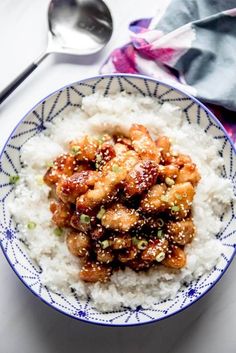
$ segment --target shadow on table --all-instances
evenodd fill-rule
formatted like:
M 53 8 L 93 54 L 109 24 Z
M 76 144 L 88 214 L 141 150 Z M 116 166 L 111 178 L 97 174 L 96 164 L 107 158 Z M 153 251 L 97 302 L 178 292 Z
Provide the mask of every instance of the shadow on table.
M 187 345 L 192 346 L 190 341 L 203 324 L 205 328 L 209 319 L 205 313 L 208 307 L 210 308 L 219 293 L 219 290 L 225 279 L 207 295 L 188 309 L 177 315 L 156 323 L 142 326 L 122 328 L 118 327 L 110 328 L 88 324 L 74 320 L 59 313 L 50 308 L 32 295 L 26 289 L 18 290 L 20 295 L 19 298 L 23 306 L 27 306 L 27 325 L 30 331 L 35 333 L 37 336 L 36 342 L 42 342 L 42 351 L 45 353 L 63 353 L 78 352 L 85 353 L 89 352 L 104 353 L 120 353 L 127 352 L 131 353 L 156 352 L 166 353 L 179 351 Z
M 31 80 L 41 79 L 41 76 L 44 69 L 41 68 L 43 65 L 54 68 L 58 65 L 64 64 L 68 64 L 72 65 L 77 66 L 79 71 L 81 66 L 90 66 L 95 64 L 99 62 L 103 62 L 108 55 L 106 51 L 108 49 L 104 49 L 97 53 L 89 55 L 81 55 L 57 54 L 53 54 L 48 56 L 41 66 L 39 64 L 39 68 L 34 71 L 34 73 L 29 76 L 19 87 L 23 87 L 25 91 L 26 90 L 30 90 Z M 0 107 L 0 114 L 3 115 L 4 111 L 7 107 L 7 106 L 13 102 L 16 96 L 21 91 L 16 88 L 15 91 L 10 94 L 6 99 L 6 105 L 4 100 Z M 1 87 L 0 91 L 6 88 L 5 87 Z M 100 73 L 95 71 L 97 75 Z M 11 84 L 10 80 L 7 84 Z M 75 71 L 75 75 L 77 74 Z M 102 60 L 100 59 L 105 58 Z
M 88 55 L 76 55 L 60 54 L 56 54 L 52 55 L 52 65 L 55 64 L 64 64 L 64 63 L 76 65 L 86 65 L 86 66 L 94 64 L 100 61 L 101 57 L 106 57 L 104 50 L 97 53 Z

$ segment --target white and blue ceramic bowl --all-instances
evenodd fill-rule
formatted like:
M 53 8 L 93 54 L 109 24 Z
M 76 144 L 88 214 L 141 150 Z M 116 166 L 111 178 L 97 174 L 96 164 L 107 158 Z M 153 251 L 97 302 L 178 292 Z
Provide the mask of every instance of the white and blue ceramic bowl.
M 234 148 L 226 132 L 220 123 L 206 107 L 194 98 L 170 86 L 152 79 L 131 75 L 108 75 L 88 79 L 74 83 L 59 90 L 39 102 L 20 122 L 12 133 L 3 149 L 0 159 L 0 241 L 3 252 L 13 270 L 21 280 L 33 293 L 50 306 L 71 317 L 87 322 L 111 326 L 120 326 L 137 325 L 157 321 L 168 317 L 188 307 L 208 292 L 223 275 L 233 258 L 235 252 L 236 236 L 236 222 L 234 204 L 227 213 L 222 215 L 222 219 L 225 220 L 225 228 L 221 233 L 216 235 L 225 246 L 219 264 L 208 274 L 194 281 L 178 293 L 174 299 L 156 303 L 153 309 L 145 309 L 138 307 L 135 311 L 128 308 L 118 311 L 101 313 L 94 309 L 90 301 L 79 300 L 75 297 L 71 299 L 54 293 L 42 285 L 40 276 L 41 270 L 30 258 L 24 245 L 18 238 L 17 226 L 7 211 L 7 203 L 13 192 L 13 187 L 9 182 L 9 176 L 18 173 L 21 167 L 20 155 L 21 149 L 25 142 L 45 129 L 45 122 L 54 120 L 61 111 L 68 111 L 75 106 L 80 106 L 81 98 L 92 93 L 101 88 L 106 96 L 113 92 L 120 92 L 124 90 L 131 93 L 138 92 L 144 96 L 154 97 L 161 102 L 170 102 L 180 106 L 189 124 L 198 124 L 208 134 L 220 141 L 220 153 L 225 161 L 222 170 L 222 177 L 231 179 L 236 193 L 236 157 Z

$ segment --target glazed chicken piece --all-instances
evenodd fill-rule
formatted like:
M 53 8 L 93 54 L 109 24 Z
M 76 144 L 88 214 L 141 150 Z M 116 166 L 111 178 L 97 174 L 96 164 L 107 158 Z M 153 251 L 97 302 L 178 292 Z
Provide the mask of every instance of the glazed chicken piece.
M 171 144 L 169 138 L 165 136 L 159 136 L 155 142 L 159 150 L 163 161 L 165 161 L 166 158 L 170 156 L 170 152 Z
M 176 219 L 181 219 L 187 217 L 188 214 L 191 208 L 192 203 L 195 192 L 194 188 L 190 182 L 185 182 L 187 183 L 178 184 L 174 185 L 170 188 L 168 190 L 165 196 L 166 196 L 166 201 L 168 205 L 169 211 L 170 211 L 172 215 L 176 217 Z
M 168 164 L 170 165 L 159 165 L 158 174 L 158 178 L 159 176 L 160 180 L 164 182 L 166 179 L 167 178 L 173 179 L 174 180 L 178 177 L 179 171 L 179 167 L 177 165 L 173 164 Z
M 108 162 L 116 156 L 116 153 L 114 147 L 109 140 L 106 142 L 105 142 L 98 148 L 96 156 L 96 168 L 97 170 L 101 170 L 104 166 Z
M 111 249 L 107 248 L 109 249 L 101 249 L 101 248 L 97 250 L 97 261 L 101 262 L 102 263 L 107 263 L 107 264 L 112 262 L 113 261 L 115 256 Z
M 164 211 L 167 207 L 164 196 L 168 187 L 164 184 L 158 184 L 151 187 L 152 188 L 148 191 L 147 195 L 145 195 L 140 204 L 142 211 L 147 212 L 159 212 Z
M 134 246 L 133 246 L 128 249 L 123 250 L 120 252 L 119 252 L 118 256 L 118 260 L 122 263 L 126 263 L 133 260 L 137 257 L 138 251 L 136 247 Z
M 169 239 L 172 243 L 176 243 L 183 246 L 191 242 L 194 236 L 195 232 L 195 227 L 192 219 L 188 218 L 178 222 L 175 222 L 171 221 L 167 223 L 167 234 L 169 235 Z
M 62 178 L 58 183 L 56 189 L 56 193 L 59 199 L 66 203 L 66 202 L 75 203 L 78 196 L 85 193 L 89 188 L 89 187 L 94 185 L 95 183 L 99 178 L 99 173 L 95 171 L 81 171 L 83 172 L 75 173 L 71 176 L 66 178 Z
M 59 227 L 69 227 L 70 225 L 70 220 L 72 216 L 72 212 L 70 208 L 70 205 L 64 203 L 60 201 L 59 202 L 53 201 L 52 201 L 50 205 L 50 209 L 53 215 L 52 216 L 52 221 Z
M 127 175 L 127 173 L 140 161 L 140 159 L 138 155 L 135 151 L 131 150 L 122 150 L 119 146 L 120 152 L 116 153 L 116 157 L 111 160 L 106 164 L 102 170 L 103 175 L 107 174 L 108 172 L 115 171 L 115 172 L 119 171 L 119 169 L 125 170 Z M 117 148 L 116 147 L 117 143 L 115 146 L 115 150 Z
M 190 157 L 190 156 L 183 154 L 179 153 L 176 158 L 175 163 L 180 167 L 181 167 L 188 163 L 191 163 L 192 161 Z
M 78 211 L 85 211 L 93 208 L 100 205 L 103 202 L 110 201 L 114 195 L 118 190 L 118 185 L 123 181 L 124 181 L 127 175 L 127 170 L 136 164 L 138 160 L 137 154 L 133 151 L 128 151 L 123 154 L 110 160 L 102 170 L 102 175 L 99 179 L 94 185 L 94 190 L 89 190 L 84 194 L 79 197 L 76 202 L 76 207 Z
M 118 203 L 113 205 L 105 211 L 105 213 L 102 218 L 101 221 L 102 225 L 106 228 L 107 228 L 122 232 L 127 232 L 133 227 L 137 224 L 139 217 L 138 213 L 134 210 L 129 209 L 123 205 Z
M 161 262 L 165 256 L 166 253 L 168 249 L 168 241 L 164 238 L 162 239 L 158 239 L 152 242 L 149 242 L 147 247 L 146 248 L 142 253 L 141 257 L 143 261 L 154 261 Z
M 111 245 L 114 250 L 118 250 L 123 249 L 130 248 L 132 244 L 132 239 L 130 235 L 128 234 L 118 234 L 113 237 L 111 241 Z
M 173 245 L 169 247 L 168 253 L 162 263 L 164 266 L 176 269 L 180 269 L 184 267 L 186 264 L 186 255 L 183 249 L 175 245 Z
M 82 232 L 87 232 L 91 230 L 92 223 L 94 223 L 95 217 L 90 217 L 89 215 L 89 222 L 84 222 L 83 219 L 84 216 L 86 217 L 88 215 L 82 215 L 84 214 L 79 213 L 76 211 L 75 211 L 72 216 L 70 220 L 70 226 L 75 229 Z
M 197 168 L 195 164 L 193 163 L 186 163 L 180 170 L 177 177 L 176 182 L 177 183 L 191 182 L 193 186 L 196 186 L 200 180 L 201 178 Z
M 161 218 L 159 213 L 157 211 L 157 214 L 153 213 L 148 213 L 143 216 L 142 219 L 140 215 L 140 219 L 138 223 L 139 225 L 139 229 L 143 229 L 141 228 L 144 227 L 144 229 L 154 230 L 156 235 L 156 231 L 160 229 L 164 226 L 165 223 L 163 219 Z
M 90 244 L 90 240 L 89 236 L 84 233 L 80 232 L 70 231 L 67 235 L 66 240 L 67 246 L 70 252 L 75 256 L 81 257 L 85 257 L 89 255 Z
M 131 197 L 137 194 L 141 194 L 141 193 L 155 184 L 157 180 L 158 172 L 158 166 L 154 161 L 150 160 L 145 160 L 136 164 L 132 170 L 128 173 L 124 182 L 124 186 L 126 195 L 129 197 Z
M 140 161 L 140 159 L 138 155 L 135 151 L 131 150 L 128 150 L 123 156 L 121 163 L 121 167 L 125 168 L 127 173 L 133 168 L 134 168 L 136 164 Z
M 72 141 L 69 143 L 69 147 L 71 152 L 74 156 L 77 162 L 78 161 L 90 161 L 95 162 L 96 158 L 97 151 L 99 146 L 99 140 L 96 138 L 90 137 L 86 135 L 80 140 L 76 141 Z
M 152 139 L 148 131 L 143 125 L 133 124 L 129 131 L 131 140 L 132 141 L 132 145 L 135 151 L 137 152 L 141 159 L 150 159 L 156 161 L 158 164 L 160 161 L 160 151 L 156 144 Z
M 101 224 L 97 224 L 97 226 L 95 228 L 91 229 L 89 233 L 91 238 L 91 239 L 96 240 L 98 240 L 103 237 L 104 233 L 105 233 L 105 229 Z
M 96 282 L 100 282 L 104 283 L 108 281 L 112 273 L 112 268 L 108 266 L 102 264 L 98 262 L 88 262 L 81 268 L 80 275 L 80 279 L 81 279 L 86 282 L 90 282 L 92 283 Z
M 56 158 L 52 166 L 48 168 L 43 178 L 44 182 L 50 187 L 54 186 L 61 178 L 67 176 L 71 176 L 73 173 L 76 166 L 76 162 L 74 157 L 71 155 L 67 154 L 63 154 Z
M 116 142 L 117 144 L 121 144 L 126 146 L 128 149 L 132 149 L 132 142 L 130 138 L 123 136 L 119 136 L 118 138 L 117 136 Z
M 166 156 L 165 161 L 165 165 L 172 164 L 177 165 L 175 166 L 181 167 L 185 164 L 187 163 L 191 163 L 192 162 L 191 158 L 187 155 L 179 153 L 173 153 L 173 152 Z
M 121 156 L 122 155 L 126 152 L 128 151 L 128 147 L 125 145 L 121 143 L 117 143 L 114 145 L 114 149 L 117 157 Z
M 137 272 L 140 271 L 146 270 L 150 268 L 153 264 L 153 262 L 149 261 L 143 261 L 142 259 L 138 258 L 134 258 L 134 259 L 128 262 L 127 265 L 132 269 Z
M 84 194 L 77 198 L 76 203 L 76 208 L 78 211 L 85 212 L 92 209 L 97 206 L 98 206 L 102 203 L 112 199 L 117 190 L 116 191 L 116 186 L 125 178 L 126 174 L 126 170 L 119 168 L 116 172 L 111 171 L 103 176 L 94 184 L 94 190 L 89 190 Z
M 114 139 L 111 135 L 104 133 L 106 134 L 104 134 L 101 136 L 100 136 L 97 138 L 99 142 L 99 144 L 101 147 L 103 143 L 104 144 L 108 143 L 113 145 L 114 143 Z

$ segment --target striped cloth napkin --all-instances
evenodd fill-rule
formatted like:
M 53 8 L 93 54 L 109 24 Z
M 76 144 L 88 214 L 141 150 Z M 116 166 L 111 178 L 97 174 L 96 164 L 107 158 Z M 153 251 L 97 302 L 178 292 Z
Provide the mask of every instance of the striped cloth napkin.
M 187 92 L 205 102 L 222 122 L 233 141 L 236 142 L 236 120 L 234 116 L 236 109 L 236 57 L 235 53 L 236 43 L 236 0 L 229 0 L 225 1 L 219 0 L 168 0 L 160 2 L 158 12 L 153 18 L 134 21 L 129 26 L 131 41 L 122 47 L 114 50 L 101 69 L 101 73 L 126 73 L 147 75 L 170 84 Z

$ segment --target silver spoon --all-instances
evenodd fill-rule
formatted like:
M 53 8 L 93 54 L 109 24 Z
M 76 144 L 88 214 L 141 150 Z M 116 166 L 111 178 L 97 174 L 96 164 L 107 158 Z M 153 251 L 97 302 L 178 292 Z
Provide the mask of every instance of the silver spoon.
M 23 71 L 20 75 L 5 88 L 0 94 L 0 104 L 28 77 L 49 54 L 56 53 L 60 53 L 78 55 L 84 55 L 93 54 L 101 50 L 107 43 L 111 37 L 113 29 L 113 24 L 111 15 L 109 10 L 105 3 L 101 0 L 51 0 L 48 11 L 48 23 L 49 27 L 48 36 L 48 43 L 47 48 L 43 54 Z

